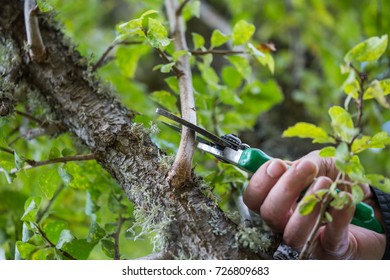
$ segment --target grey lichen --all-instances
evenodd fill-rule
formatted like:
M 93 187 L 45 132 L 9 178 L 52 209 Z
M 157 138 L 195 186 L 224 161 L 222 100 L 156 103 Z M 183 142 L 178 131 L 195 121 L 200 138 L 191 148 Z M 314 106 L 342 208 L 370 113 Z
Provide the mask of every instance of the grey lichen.
M 236 236 L 237 245 L 250 250 L 257 254 L 263 254 L 267 252 L 270 248 L 272 244 L 272 239 L 269 233 L 262 230 L 256 227 L 250 227 L 240 226 Z

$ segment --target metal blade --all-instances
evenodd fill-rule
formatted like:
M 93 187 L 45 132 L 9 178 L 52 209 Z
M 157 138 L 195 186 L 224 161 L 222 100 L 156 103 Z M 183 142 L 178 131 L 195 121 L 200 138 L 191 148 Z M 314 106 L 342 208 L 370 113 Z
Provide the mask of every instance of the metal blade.
M 172 120 L 191 129 L 205 137 L 212 141 L 213 143 L 218 145 L 222 147 L 227 147 L 230 145 L 226 141 L 206 130 L 198 126 L 179 117 L 167 111 L 160 108 L 156 108 L 156 113 Z
M 214 144 L 209 141 L 199 136 L 196 136 L 196 140 L 201 143 L 203 143 L 207 145 L 211 146 Z M 162 123 L 172 129 L 178 132 L 181 132 L 182 130 L 182 129 L 176 126 L 169 123 L 163 121 Z

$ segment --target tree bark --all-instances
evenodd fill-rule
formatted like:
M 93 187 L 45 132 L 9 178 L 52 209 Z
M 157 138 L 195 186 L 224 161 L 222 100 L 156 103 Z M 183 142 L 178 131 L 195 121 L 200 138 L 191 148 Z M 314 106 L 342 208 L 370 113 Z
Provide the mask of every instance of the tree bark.
M 263 249 L 251 246 L 244 237 L 245 229 L 233 222 L 219 209 L 208 188 L 201 179 L 196 177 L 183 188 L 177 189 L 170 187 L 165 177 L 171 166 L 171 160 L 158 149 L 151 141 L 148 130 L 133 122 L 134 113 L 120 104 L 114 97 L 114 93 L 107 89 L 102 82 L 95 78 L 84 59 L 66 39 L 50 15 L 39 15 L 40 30 L 47 54 L 46 60 L 40 62 L 32 60 L 25 49 L 26 37 L 23 14 L 23 2 L 13 0 L 0 0 L 0 42 L 5 42 L 21 55 L 22 61 L 20 67 L 21 75 L 14 83 L 24 83 L 40 92 L 48 106 L 65 127 L 85 144 L 90 150 L 98 155 L 98 161 L 119 183 L 129 198 L 137 206 L 136 215 L 141 225 L 146 230 L 156 231 L 156 249 L 163 251 L 166 258 L 224 259 L 265 258 Z M 16 102 L 29 102 L 21 99 Z

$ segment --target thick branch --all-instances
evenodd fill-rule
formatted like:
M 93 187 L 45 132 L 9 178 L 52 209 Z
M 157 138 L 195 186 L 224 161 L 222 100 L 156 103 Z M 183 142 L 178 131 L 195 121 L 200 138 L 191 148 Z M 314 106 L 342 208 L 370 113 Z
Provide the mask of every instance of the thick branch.
M 173 165 L 168 175 L 168 180 L 170 181 L 171 185 L 177 188 L 182 186 L 191 178 L 192 164 L 192 160 L 195 148 L 195 132 L 183 126 L 179 148 Z M 178 75 L 180 95 L 180 101 L 182 118 L 192 123 L 196 124 L 196 119 L 195 104 L 192 85 L 192 77 L 189 59 L 188 55 L 182 55 L 178 61 L 178 68 L 182 74 Z M 176 0 L 166 0 L 165 2 L 171 30 L 176 51 L 188 49 L 185 37 L 185 29 L 184 22 L 180 13 L 178 16 L 177 12 L 181 9 Z

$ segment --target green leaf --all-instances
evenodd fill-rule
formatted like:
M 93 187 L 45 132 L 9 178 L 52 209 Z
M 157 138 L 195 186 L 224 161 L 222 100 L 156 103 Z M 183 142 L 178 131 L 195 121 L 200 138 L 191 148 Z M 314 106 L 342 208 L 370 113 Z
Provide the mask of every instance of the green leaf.
M 201 35 L 197 33 L 193 33 L 195 32 L 191 33 L 192 35 L 193 45 L 194 43 L 194 49 L 200 49 L 204 47 L 205 41 L 204 37 Z
M 67 162 L 64 168 L 65 169 L 67 173 L 71 175 L 71 181 L 69 182 L 69 186 L 76 189 L 87 189 L 90 185 L 90 181 L 86 175 L 85 171 L 82 167 L 77 164 L 73 162 Z
M 95 246 L 96 246 L 96 243 L 91 243 L 89 242 L 85 239 L 74 239 L 69 242 L 62 245 L 61 249 L 65 251 L 78 260 L 86 260 Z
M 68 148 L 64 148 L 61 152 L 62 156 L 65 157 L 70 156 L 74 154 L 74 151 L 73 150 Z
M 373 137 L 367 136 L 363 136 L 354 140 L 353 144 L 351 149 L 353 153 L 359 153 L 368 149 L 373 148 L 377 148 L 382 149 L 380 148 L 385 148 L 386 145 L 390 145 L 390 137 L 387 132 L 381 131 L 383 132 L 376 133 Z
M 220 31 L 220 30 L 217 29 L 212 32 L 212 33 L 210 41 L 211 43 L 211 48 L 217 47 L 222 45 L 226 43 L 230 38 L 231 36 L 225 34 Z
M 57 244 L 60 238 L 61 233 L 68 227 L 68 223 L 64 221 L 60 220 L 51 220 L 47 222 L 46 222 L 43 224 L 42 229 L 46 236 L 53 244 Z
M 51 200 L 60 183 L 60 178 L 58 174 L 58 170 L 54 168 L 52 168 L 41 174 L 38 180 L 39 185 L 41 190 L 45 197 L 49 200 Z
M 299 204 L 299 213 L 302 215 L 308 215 L 313 212 L 314 209 L 319 202 L 319 199 L 313 194 L 311 195 L 305 196 Z
M 237 68 L 235 68 L 231 66 L 227 66 L 223 68 L 222 73 L 222 77 L 223 81 L 229 88 L 234 89 L 238 89 L 242 84 L 243 79 L 236 69 Z
M 34 197 L 29 197 L 26 202 L 24 207 L 25 211 L 22 216 L 21 220 L 27 222 L 35 222 L 37 213 L 38 213 L 40 204 L 41 202 L 41 197 L 37 196 L 32 196 Z
M 232 38 L 233 36 L 233 44 L 235 45 L 239 45 L 243 44 L 249 40 L 251 38 L 255 31 L 255 27 L 254 25 L 249 23 L 244 20 L 240 20 L 235 25 L 234 24 Z
M 361 186 L 359 185 L 353 185 L 352 188 L 352 198 L 354 203 L 356 204 L 362 202 L 364 198 L 364 192 Z
M 282 136 L 285 137 L 290 137 L 309 138 L 313 139 L 313 143 L 333 143 L 335 142 L 333 138 L 328 135 L 326 131 L 325 131 L 321 128 L 316 126 L 316 125 L 304 122 L 299 122 L 294 125 L 295 126 L 290 127 L 284 131 Z
M 347 53 L 344 59 L 347 63 L 354 62 L 374 61 L 378 60 L 381 55 L 385 52 L 387 48 L 388 37 L 389 36 L 385 35 L 380 37 L 372 37 L 362 42 L 357 45 Z
M 383 176 L 384 175 L 376 174 L 368 174 L 366 176 L 369 181 L 369 184 L 373 187 L 374 187 L 386 193 L 390 193 L 390 179 Z
M 212 67 L 207 65 L 203 63 L 198 63 L 198 68 L 204 81 L 215 90 L 218 90 L 219 88 L 219 84 L 218 86 L 219 80 L 219 79 L 218 75 Z
M 109 239 L 106 238 L 101 240 L 101 246 L 103 251 L 108 257 L 113 258 L 114 258 L 114 254 L 115 250 L 114 249 L 115 246 L 113 241 Z
M 87 241 L 90 243 L 94 243 L 95 244 L 101 240 L 106 234 L 106 231 L 101 227 L 100 227 L 98 223 L 94 222 L 91 225 Z
M 322 148 L 319 153 L 320 156 L 323 157 L 327 158 L 328 157 L 334 157 L 336 153 L 336 148 L 334 147 L 324 147 L 326 148 Z
M 347 192 L 344 191 L 340 191 L 333 199 L 330 204 L 333 208 L 340 210 L 344 208 L 345 206 L 350 204 L 350 198 Z
M 49 159 L 52 159 L 61 157 L 61 154 L 59 150 L 57 149 L 59 148 L 53 147 L 52 147 L 49 153 Z
M 118 67 L 123 75 L 129 78 L 133 78 L 135 74 L 137 67 L 139 59 L 149 51 L 148 47 L 144 45 L 132 45 L 130 46 L 120 46 L 117 48 L 116 55 L 116 63 Z
M 240 75 L 245 79 L 248 81 L 249 81 L 251 77 L 252 69 L 249 63 L 248 59 L 245 58 L 241 56 L 228 56 L 227 58 L 230 62 L 237 70 Z
M 339 106 L 333 106 L 329 109 L 328 113 L 331 118 L 331 124 L 334 132 L 336 136 L 340 137 L 343 141 L 347 142 L 351 142 L 352 139 L 359 133 L 358 129 L 354 127 L 354 124 L 351 115 L 346 110 Z
M 189 1 L 185 6 L 182 13 L 183 14 L 183 18 L 187 21 L 192 18 L 194 17 L 199 18 L 200 16 L 200 8 L 201 4 L 200 1 Z
M 237 95 L 234 91 L 229 89 L 228 87 L 222 87 L 219 96 L 220 100 L 225 104 L 234 106 L 238 104 L 242 104 L 243 102 Z
M 151 18 L 149 18 L 149 28 L 147 34 L 147 38 L 151 46 L 155 48 L 163 48 L 169 45 L 171 41 L 168 37 L 168 33 L 166 29 L 162 24 L 161 22 L 155 19 Z
M 146 38 L 146 36 L 143 30 L 142 24 L 143 22 L 143 18 L 139 18 L 121 24 L 115 27 L 118 34 L 114 41 L 116 42 L 123 41 L 127 39 L 127 37 L 131 37 L 135 36 L 137 37 Z
M 171 93 L 167 91 L 163 90 L 159 90 L 161 91 L 156 91 L 151 94 L 151 99 L 164 107 L 171 112 L 175 112 L 179 110 L 177 108 L 176 106 L 177 102 L 177 98 Z
M 21 258 L 26 260 L 29 259 L 30 259 L 30 255 L 38 248 L 34 245 L 29 243 L 25 243 L 21 241 L 17 241 L 16 243 L 16 247 L 17 251 L 21 257 Z
M 261 65 L 268 67 L 268 68 L 272 74 L 274 74 L 275 66 L 274 60 L 270 52 L 262 52 L 252 45 L 254 44 L 248 43 L 247 46 L 248 49 L 250 54 L 254 56 Z
M 390 92 L 390 79 L 385 79 L 387 80 L 380 80 L 382 81 L 374 80 L 366 90 L 363 97 L 364 100 L 375 98 L 377 102 L 387 109 L 390 109 L 390 105 L 386 99 L 386 97 Z

